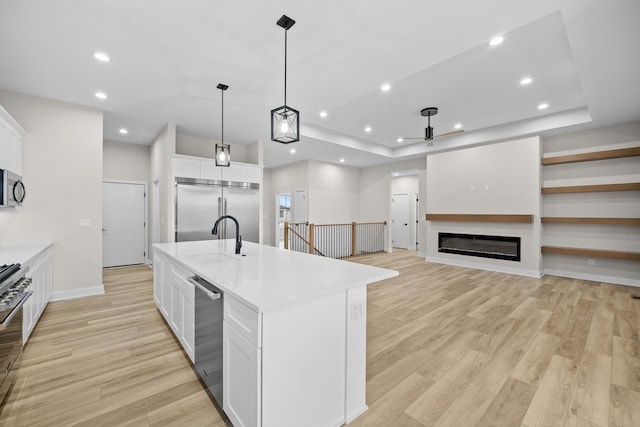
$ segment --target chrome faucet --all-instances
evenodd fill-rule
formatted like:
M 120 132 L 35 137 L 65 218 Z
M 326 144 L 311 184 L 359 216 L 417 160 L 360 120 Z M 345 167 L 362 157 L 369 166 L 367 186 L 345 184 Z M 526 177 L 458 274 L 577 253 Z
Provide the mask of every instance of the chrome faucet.
M 223 215 L 217 219 L 212 230 L 212 235 L 217 235 L 218 227 L 219 223 L 224 219 L 232 219 L 236 226 L 236 235 L 235 254 L 240 254 L 241 249 L 242 245 L 242 239 L 239 232 L 239 224 L 237 220 L 233 216 L 227 215 Z

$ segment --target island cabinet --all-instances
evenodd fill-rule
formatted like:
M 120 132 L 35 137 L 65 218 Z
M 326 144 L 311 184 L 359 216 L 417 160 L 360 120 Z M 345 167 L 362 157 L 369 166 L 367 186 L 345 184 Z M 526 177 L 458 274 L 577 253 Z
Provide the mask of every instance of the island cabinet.
M 195 292 L 194 285 L 188 281 L 188 277 L 192 274 L 186 269 L 172 262 L 160 254 L 154 254 L 154 300 L 160 312 L 187 354 L 193 363 L 195 359 Z
M 235 427 L 333 427 L 348 423 L 367 410 L 366 397 L 366 284 L 396 276 L 395 271 L 284 250 L 245 241 L 242 255 L 234 255 L 234 240 L 154 244 L 154 298 L 158 308 L 192 360 L 192 342 L 188 336 L 194 324 L 194 305 L 184 292 L 189 275 L 196 275 L 218 287 L 223 293 L 222 351 L 223 365 L 223 409 Z M 182 306 L 175 306 L 175 300 L 181 300 Z

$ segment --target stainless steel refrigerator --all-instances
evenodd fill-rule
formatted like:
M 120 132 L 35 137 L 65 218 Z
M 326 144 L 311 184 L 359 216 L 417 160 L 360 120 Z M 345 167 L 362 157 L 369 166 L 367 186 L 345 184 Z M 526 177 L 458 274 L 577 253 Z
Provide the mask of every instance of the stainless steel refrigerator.
M 259 185 L 254 183 L 238 183 L 234 182 L 184 178 L 176 178 L 175 187 L 176 215 L 175 236 L 176 242 L 185 241 L 222 239 L 235 239 L 235 224 L 229 220 L 221 222 L 217 236 L 210 234 L 216 219 L 225 214 L 235 217 L 238 221 L 241 236 L 244 241 L 259 243 L 259 207 L 260 202 Z

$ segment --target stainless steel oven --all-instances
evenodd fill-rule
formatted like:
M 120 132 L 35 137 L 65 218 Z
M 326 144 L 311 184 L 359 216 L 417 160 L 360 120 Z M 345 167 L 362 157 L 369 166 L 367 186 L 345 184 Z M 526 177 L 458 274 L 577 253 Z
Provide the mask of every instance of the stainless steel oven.
M 5 401 L 9 391 L 12 387 L 15 380 L 15 371 L 19 362 L 23 344 L 23 305 L 32 294 L 30 287 L 31 279 L 25 277 L 26 269 L 17 264 L 0 266 L 0 407 Z

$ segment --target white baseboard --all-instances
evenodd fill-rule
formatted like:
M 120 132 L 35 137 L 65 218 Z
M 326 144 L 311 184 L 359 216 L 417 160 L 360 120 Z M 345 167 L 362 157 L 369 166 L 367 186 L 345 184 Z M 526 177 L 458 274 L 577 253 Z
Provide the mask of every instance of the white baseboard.
M 88 296 L 101 295 L 105 293 L 103 285 L 93 287 L 77 289 L 73 290 L 53 292 L 52 296 L 50 301 L 58 301 L 79 298 Z
M 551 269 L 545 269 L 544 274 L 583 280 L 629 286 L 636 287 L 640 287 L 640 280 L 636 280 L 632 279 L 615 277 L 597 275 L 580 273 L 580 272 L 567 271 Z
M 540 278 L 543 274 L 538 271 L 504 267 L 462 261 L 426 256 L 425 260 L 429 262 L 451 265 L 476 269 L 505 273 L 529 277 Z
M 369 406 L 365 405 L 359 409 L 348 415 L 346 421 L 345 419 L 345 424 L 347 424 L 354 420 L 368 410 L 368 407 Z

